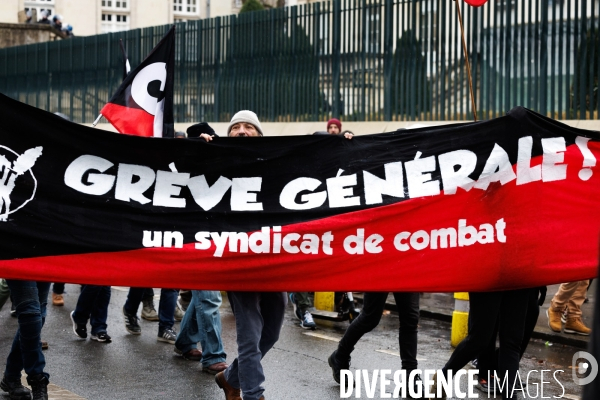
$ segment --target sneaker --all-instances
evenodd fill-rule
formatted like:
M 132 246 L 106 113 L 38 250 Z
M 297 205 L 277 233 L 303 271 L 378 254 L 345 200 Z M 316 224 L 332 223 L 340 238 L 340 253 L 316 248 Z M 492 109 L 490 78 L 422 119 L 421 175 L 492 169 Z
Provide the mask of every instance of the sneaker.
M 141 315 L 142 318 L 149 321 L 159 321 L 159 317 L 157 312 L 154 306 L 154 303 L 152 298 L 147 299 L 149 300 L 143 300 L 142 304 L 143 304 Z
M 131 334 L 136 335 L 140 335 L 141 333 L 141 328 L 139 325 L 139 320 L 137 316 L 137 315 L 130 314 L 126 312 L 124 306 L 122 310 L 125 322 L 125 326 L 127 331 Z
M 340 361 L 337 357 L 337 350 L 330 355 L 328 359 L 328 363 L 332 370 L 334 380 L 340 385 L 341 370 L 349 370 L 350 366 L 350 361 L 351 361 L 350 357 L 344 361 Z
M 9 393 L 9 399 L 31 399 L 31 391 L 21 384 L 21 379 L 11 380 L 7 379 L 5 375 L 0 383 L 0 388 L 5 392 Z
M 174 319 L 179 322 L 182 321 L 183 318 L 185 313 L 184 312 L 178 305 L 176 305 L 174 313 Z
M 303 317 L 299 306 L 297 305 L 294 293 L 293 292 L 289 294 L 290 302 L 292 303 L 294 311 L 295 316 L 302 322 L 303 321 Z
M 561 312 L 553 310 L 550 306 L 546 312 L 546 313 L 548 320 L 548 325 L 552 331 L 557 332 L 561 332 L 562 328 L 561 319 Z
M 60 294 L 52 293 L 52 304 L 55 306 L 64 306 L 64 299 L 63 294 Z
M 159 330 L 158 334 L 157 341 L 164 342 L 171 344 L 175 344 L 176 338 L 177 338 L 177 334 L 174 330 L 170 328 L 167 328 L 163 330 Z
M 564 329 L 565 333 L 573 334 L 577 334 L 587 336 L 591 333 L 591 329 L 585 325 L 580 317 L 575 318 L 569 318 L 566 323 Z
M 310 312 L 306 311 L 302 320 L 300 324 L 302 328 L 307 329 L 315 330 L 316 329 L 316 325 Z
M 562 324 L 566 324 L 567 323 L 568 315 L 568 308 L 566 308 L 564 312 L 561 315 L 561 320 Z
M 179 296 L 177 300 L 177 304 L 182 311 L 186 312 L 190 302 Z
M 73 315 L 74 315 L 74 311 L 70 312 L 70 317 L 73 323 L 73 331 L 78 337 L 83 339 L 87 338 L 87 331 L 86 324 L 80 324 L 76 322 L 75 321 Z
M 99 342 L 104 342 L 109 343 L 113 340 L 112 339 L 107 333 L 108 332 L 98 332 L 97 334 L 93 334 L 91 335 L 91 339 Z
M 477 369 L 478 367 L 478 359 L 476 358 L 474 359 L 469 363 L 471 364 L 472 368 Z
M 478 381 L 476 387 L 479 390 L 484 393 L 489 393 L 489 383 L 486 379 L 480 378 L 478 378 Z M 493 379 L 493 377 L 490 378 Z
M 15 318 L 17 317 L 16 310 L 16 305 L 13 303 L 11 303 L 11 308 L 10 313 L 11 317 L 15 317 Z

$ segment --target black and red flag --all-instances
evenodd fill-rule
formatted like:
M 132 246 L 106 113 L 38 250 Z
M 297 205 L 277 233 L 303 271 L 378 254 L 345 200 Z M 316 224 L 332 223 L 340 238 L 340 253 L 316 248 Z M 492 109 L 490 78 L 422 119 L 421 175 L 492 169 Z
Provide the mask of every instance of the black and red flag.
M 437 292 L 502 290 L 589 279 L 597 274 L 600 227 L 600 132 L 573 128 L 523 108 L 515 108 L 505 116 L 493 120 L 366 135 L 346 140 L 333 135 L 247 138 L 216 137 L 210 142 L 144 138 L 101 131 L 76 124 L 0 95 L 0 277 L 144 287 L 183 287 L 208 290 L 306 291 L 430 291 Z
M 174 79 L 175 26 L 173 26 L 144 60 L 141 64 L 127 75 L 118 89 L 106 105 L 102 108 L 101 113 L 120 133 L 151 137 L 174 137 L 173 97 Z
M 483 5 L 488 1 L 486 0 L 464 0 L 466 3 L 470 5 L 475 7 L 479 7 Z

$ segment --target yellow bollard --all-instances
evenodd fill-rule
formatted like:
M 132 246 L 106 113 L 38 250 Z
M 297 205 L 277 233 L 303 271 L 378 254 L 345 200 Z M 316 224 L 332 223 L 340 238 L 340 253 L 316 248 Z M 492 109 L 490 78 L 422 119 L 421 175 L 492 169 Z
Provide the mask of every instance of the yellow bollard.
M 314 292 L 314 305 L 315 309 L 325 311 L 331 311 L 331 312 L 335 311 L 334 303 L 335 301 L 335 292 Z
M 454 293 L 455 303 L 455 309 L 452 316 L 451 341 L 452 347 L 456 347 L 468 334 L 468 326 L 469 304 L 469 296 L 467 292 L 458 292 Z

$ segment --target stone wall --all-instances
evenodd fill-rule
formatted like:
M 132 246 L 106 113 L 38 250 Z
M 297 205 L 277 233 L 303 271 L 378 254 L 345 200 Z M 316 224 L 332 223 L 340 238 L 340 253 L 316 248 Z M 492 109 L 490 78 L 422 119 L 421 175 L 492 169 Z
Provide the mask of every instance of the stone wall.
M 52 28 L 48 25 L 36 24 L 18 24 L 0 23 L 0 48 L 24 45 L 61 39 L 66 36 L 62 33 Z

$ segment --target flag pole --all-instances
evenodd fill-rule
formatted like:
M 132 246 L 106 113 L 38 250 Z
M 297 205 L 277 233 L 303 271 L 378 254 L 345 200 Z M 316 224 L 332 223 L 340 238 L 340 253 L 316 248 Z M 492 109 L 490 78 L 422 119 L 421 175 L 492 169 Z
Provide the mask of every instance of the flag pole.
M 477 120 L 477 111 L 474 94 L 472 81 L 471 70 L 465 41 L 463 23 L 459 4 L 459 0 L 454 0 L 459 20 L 461 33 L 463 51 L 465 58 L 465 63 L 467 71 L 469 84 L 470 93 L 471 101 L 475 123 Z
M 93 126 L 95 127 L 103 116 L 104 115 L 100 114 L 99 115 L 96 120 L 92 123 L 92 127 Z

